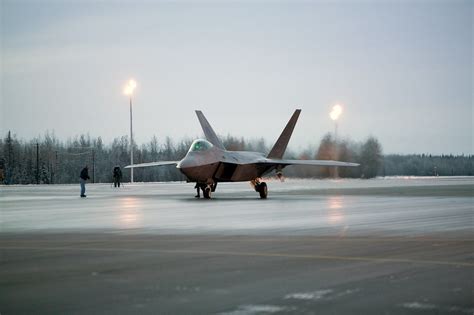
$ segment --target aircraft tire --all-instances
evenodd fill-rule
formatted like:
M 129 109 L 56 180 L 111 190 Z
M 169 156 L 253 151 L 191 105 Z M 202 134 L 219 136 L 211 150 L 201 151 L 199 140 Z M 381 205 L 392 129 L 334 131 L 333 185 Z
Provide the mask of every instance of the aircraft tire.
M 256 192 L 259 192 L 260 190 L 260 183 L 256 183 L 258 184 L 255 184 L 254 188 Z
M 266 199 L 268 194 L 267 184 L 265 182 L 261 182 L 258 186 L 258 191 L 261 199 Z

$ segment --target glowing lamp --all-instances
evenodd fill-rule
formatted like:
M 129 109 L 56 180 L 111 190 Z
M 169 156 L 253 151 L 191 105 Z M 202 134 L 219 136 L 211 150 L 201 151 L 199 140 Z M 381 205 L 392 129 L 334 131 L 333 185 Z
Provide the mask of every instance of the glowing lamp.
M 338 117 L 342 114 L 343 109 L 341 105 L 337 104 L 335 105 L 334 105 L 331 112 L 330 113 L 330 118 L 335 121 L 339 118 Z
M 135 88 L 136 88 L 137 84 L 135 80 L 131 79 L 127 84 L 124 89 L 124 94 L 127 95 L 131 96 L 132 95 Z

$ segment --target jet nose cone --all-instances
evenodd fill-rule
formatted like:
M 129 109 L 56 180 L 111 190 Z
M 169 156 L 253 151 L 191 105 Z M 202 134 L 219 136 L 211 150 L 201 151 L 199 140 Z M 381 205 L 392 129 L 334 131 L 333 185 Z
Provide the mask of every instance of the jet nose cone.
M 187 168 L 192 166 L 192 160 L 188 159 L 189 158 L 184 158 L 184 159 L 179 162 L 178 161 L 177 168 L 184 169 L 182 168 Z

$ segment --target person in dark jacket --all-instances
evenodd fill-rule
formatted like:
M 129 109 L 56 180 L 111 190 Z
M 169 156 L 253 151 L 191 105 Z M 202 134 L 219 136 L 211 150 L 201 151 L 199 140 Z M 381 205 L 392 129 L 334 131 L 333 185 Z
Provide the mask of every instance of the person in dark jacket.
M 114 187 L 120 187 L 122 177 L 122 173 L 120 168 L 119 166 L 115 166 L 113 170 Z
M 88 179 L 90 179 L 89 175 L 88 174 L 88 166 L 86 165 L 82 170 L 80 174 L 80 182 L 81 192 L 80 197 L 86 197 L 85 192 L 85 184 Z

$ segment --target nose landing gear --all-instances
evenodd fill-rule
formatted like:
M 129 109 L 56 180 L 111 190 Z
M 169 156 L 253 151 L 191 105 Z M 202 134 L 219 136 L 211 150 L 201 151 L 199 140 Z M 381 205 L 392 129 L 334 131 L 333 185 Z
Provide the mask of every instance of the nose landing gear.
M 206 184 L 196 183 L 195 189 L 196 187 L 197 191 L 197 195 L 194 197 L 199 198 L 200 198 L 200 194 L 199 192 L 201 189 L 203 193 L 203 197 L 206 199 L 211 199 L 211 193 L 215 191 L 217 186 L 217 182 L 213 183 Z
M 212 190 L 211 185 L 206 185 L 204 189 L 203 190 L 203 195 L 205 199 L 209 199 L 211 198 L 211 194 Z

